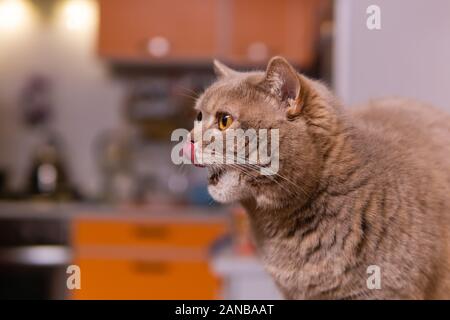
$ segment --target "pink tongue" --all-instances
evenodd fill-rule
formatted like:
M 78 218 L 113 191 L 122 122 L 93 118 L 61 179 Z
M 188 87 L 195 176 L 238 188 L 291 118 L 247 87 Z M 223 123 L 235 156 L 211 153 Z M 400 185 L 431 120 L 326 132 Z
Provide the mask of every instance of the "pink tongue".
M 189 159 L 190 159 L 191 163 L 198 167 L 203 167 L 205 166 L 197 163 L 196 163 L 194 147 L 194 144 L 191 142 L 187 142 L 183 147 L 183 156 L 184 156 Z

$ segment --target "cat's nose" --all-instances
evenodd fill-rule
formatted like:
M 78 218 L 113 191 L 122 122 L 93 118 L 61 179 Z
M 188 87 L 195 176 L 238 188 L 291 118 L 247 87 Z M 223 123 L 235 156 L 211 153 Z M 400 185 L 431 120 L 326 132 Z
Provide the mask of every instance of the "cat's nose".
M 191 141 L 192 142 L 187 142 L 183 147 L 183 156 L 190 160 L 192 164 L 193 164 L 198 167 L 204 167 L 204 165 L 199 164 L 195 156 L 195 146 L 193 142 Z

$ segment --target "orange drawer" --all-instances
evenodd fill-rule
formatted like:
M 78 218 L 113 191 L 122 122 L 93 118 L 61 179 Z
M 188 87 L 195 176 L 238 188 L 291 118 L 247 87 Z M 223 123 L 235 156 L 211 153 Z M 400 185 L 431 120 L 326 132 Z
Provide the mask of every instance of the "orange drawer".
M 181 222 L 145 219 L 141 221 L 115 220 L 76 219 L 73 224 L 72 237 L 74 246 L 87 245 L 107 245 L 138 246 L 191 247 L 197 248 L 210 246 L 216 239 L 225 234 L 228 228 L 224 221 L 205 222 L 191 221 L 185 221 Z
M 148 261 L 112 259 L 78 258 L 74 261 L 81 268 L 81 289 L 71 291 L 72 298 L 77 299 L 211 299 L 218 298 L 219 286 L 219 280 L 210 271 L 207 261 L 178 261 L 156 260 Z

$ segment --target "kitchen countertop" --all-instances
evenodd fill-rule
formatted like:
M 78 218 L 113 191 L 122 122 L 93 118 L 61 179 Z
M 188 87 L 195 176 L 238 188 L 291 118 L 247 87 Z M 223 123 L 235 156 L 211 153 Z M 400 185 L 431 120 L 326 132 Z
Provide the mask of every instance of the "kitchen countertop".
M 154 204 L 142 206 L 120 205 L 97 204 L 77 202 L 55 203 L 47 202 L 28 202 L 24 201 L 20 202 L 0 201 L 0 219 L 4 219 L 17 218 L 21 219 L 32 218 L 52 218 L 71 219 L 75 217 L 102 219 L 102 217 L 116 219 L 135 219 L 139 220 L 149 218 L 155 219 L 162 218 L 165 220 L 173 218 L 180 222 L 188 218 L 191 222 L 192 219 L 200 221 L 204 220 L 210 222 L 214 220 L 222 221 L 228 217 L 226 207 L 207 207 L 161 204 Z

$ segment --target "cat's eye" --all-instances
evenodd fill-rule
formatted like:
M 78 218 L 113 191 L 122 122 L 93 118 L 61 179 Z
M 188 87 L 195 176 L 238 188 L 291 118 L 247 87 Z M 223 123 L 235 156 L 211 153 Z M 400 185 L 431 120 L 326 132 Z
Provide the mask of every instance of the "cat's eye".
M 202 112 L 200 111 L 197 115 L 196 120 L 200 122 L 202 119 Z
M 219 129 L 223 131 L 224 130 L 231 126 L 232 122 L 233 124 L 233 120 L 232 116 L 226 113 L 222 113 L 218 114 L 218 125 Z

